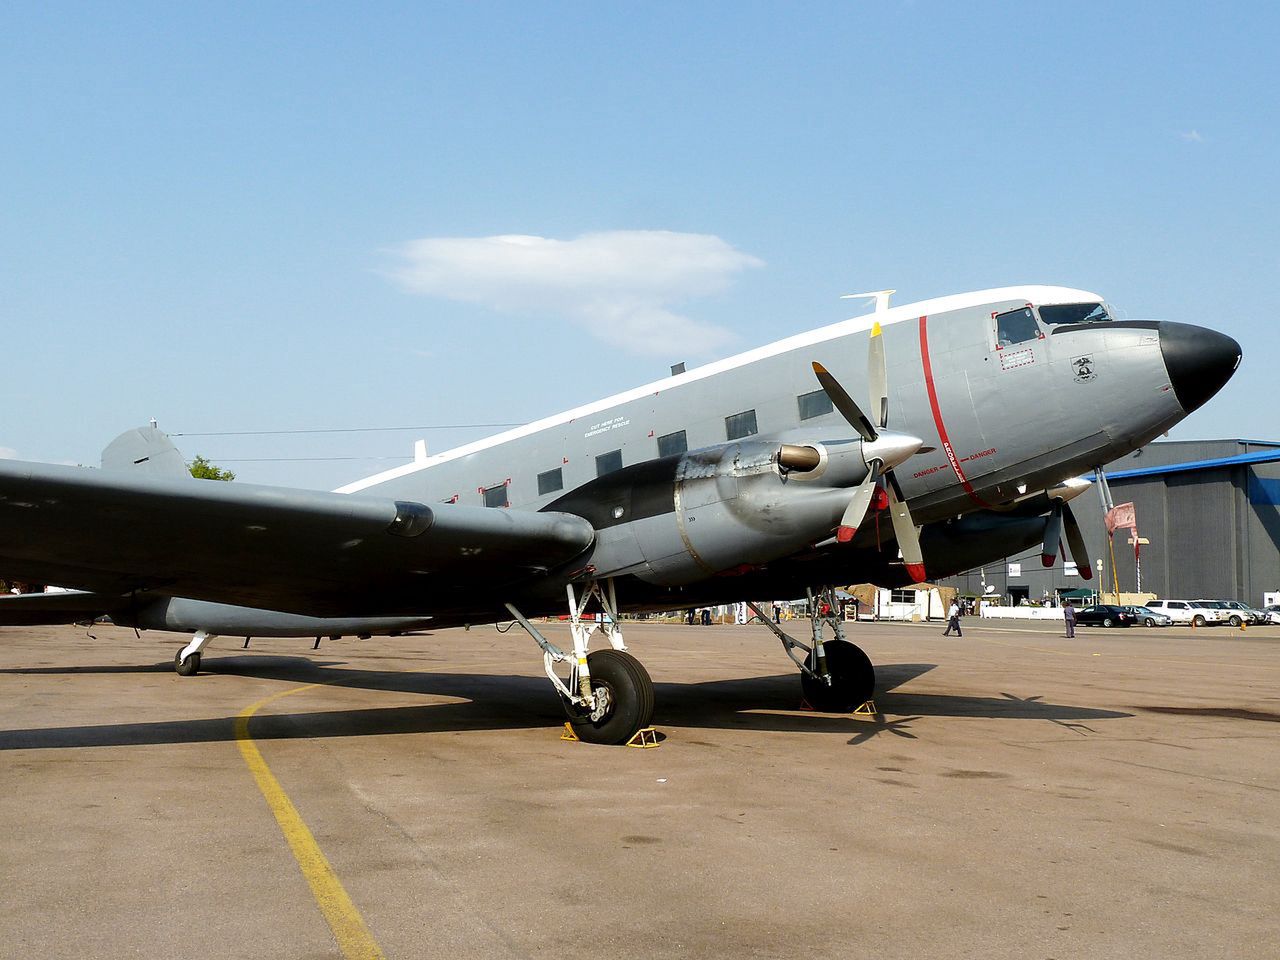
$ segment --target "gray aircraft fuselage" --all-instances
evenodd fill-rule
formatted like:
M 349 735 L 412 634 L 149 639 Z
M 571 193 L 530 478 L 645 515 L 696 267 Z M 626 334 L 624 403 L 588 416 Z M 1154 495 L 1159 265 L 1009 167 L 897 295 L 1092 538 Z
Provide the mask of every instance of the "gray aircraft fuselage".
M 1044 521 L 1008 509 L 1015 502 L 1138 448 L 1166 431 L 1218 390 L 1234 370 L 1241 352 L 1233 339 L 1203 328 L 1163 321 L 1115 321 L 1105 314 L 1099 295 L 1064 288 L 1029 286 L 982 291 L 900 306 L 802 334 L 350 484 L 337 492 L 419 501 L 445 511 L 452 504 L 575 513 L 591 521 L 598 534 L 588 557 L 550 575 L 544 588 L 521 588 L 531 606 L 561 598 L 567 578 L 620 577 L 618 601 L 627 610 L 788 594 L 817 583 L 906 582 L 887 523 L 865 522 L 851 543 L 828 543 L 853 484 L 867 474 L 856 434 L 821 392 L 811 364 L 824 365 L 853 396 L 866 396 L 868 343 L 873 323 L 881 327 L 887 364 L 889 428 L 922 439 L 926 447 L 894 471 L 922 536 L 928 574 L 943 576 L 1031 545 L 1044 531 Z M 781 443 L 808 445 L 822 453 L 822 465 L 807 474 L 781 468 L 775 454 Z M 438 612 L 441 622 L 482 619 Z

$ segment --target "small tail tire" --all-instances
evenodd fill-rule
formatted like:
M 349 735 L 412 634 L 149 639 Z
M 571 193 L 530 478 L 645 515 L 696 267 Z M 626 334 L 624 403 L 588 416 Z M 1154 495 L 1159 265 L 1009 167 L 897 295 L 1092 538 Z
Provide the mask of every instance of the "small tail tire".
M 593 692 L 597 692 L 598 708 L 594 715 L 562 699 L 571 726 L 580 741 L 598 744 L 626 744 L 639 730 L 651 725 L 654 710 L 655 698 L 652 680 L 642 664 L 628 653 L 610 648 L 589 653 L 587 660 Z
M 805 699 L 816 709 L 823 712 L 851 712 L 873 697 L 875 682 L 874 667 L 865 653 L 853 643 L 841 640 L 834 640 L 823 644 L 831 685 L 806 673 L 801 673 L 801 684 Z M 812 651 L 805 661 L 810 670 L 816 669 L 816 655 Z
M 201 655 L 198 651 L 193 653 L 182 659 L 182 651 L 180 650 L 175 654 L 174 663 L 174 668 L 176 673 L 180 676 L 193 676 L 199 671 L 201 660 Z

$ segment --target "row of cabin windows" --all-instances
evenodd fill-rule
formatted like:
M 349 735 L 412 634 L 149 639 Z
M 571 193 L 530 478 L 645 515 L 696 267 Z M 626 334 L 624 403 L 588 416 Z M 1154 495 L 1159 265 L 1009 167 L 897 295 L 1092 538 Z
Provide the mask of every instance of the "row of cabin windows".
M 832 401 L 823 390 L 819 390 L 797 396 L 799 420 L 808 420 L 833 412 Z M 756 411 L 752 409 L 725 417 L 726 438 L 731 441 L 755 435 L 758 431 Z M 665 457 L 682 454 L 688 450 L 687 431 L 682 430 L 657 437 L 658 457 Z M 564 489 L 563 470 L 558 467 L 537 475 L 538 496 L 545 496 Z M 621 469 L 623 465 L 622 450 L 617 449 L 595 457 L 597 478 Z M 509 505 L 506 484 L 501 484 L 483 490 L 485 507 L 505 507 Z

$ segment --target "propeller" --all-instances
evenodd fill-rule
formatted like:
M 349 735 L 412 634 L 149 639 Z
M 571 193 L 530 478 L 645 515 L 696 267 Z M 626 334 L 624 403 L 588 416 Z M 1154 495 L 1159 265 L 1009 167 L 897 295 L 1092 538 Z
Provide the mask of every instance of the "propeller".
M 887 374 L 881 326 L 876 322 L 872 326 L 868 354 L 868 377 L 870 405 L 876 420 L 869 419 L 839 382 L 821 363 L 813 362 L 812 367 L 820 385 L 836 409 L 863 439 L 862 454 L 868 465 L 868 474 L 855 490 L 837 528 L 836 540 L 842 543 L 851 541 L 868 512 L 876 488 L 883 479 L 895 535 L 909 574 L 917 583 L 926 579 L 918 531 L 893 472 L 896 466 L 924 448 L 919 438 L 887 429 L 888 411 Z
M 1076 564 L 1079 575 L 1085 580 L 1091 580 L 1093 575 L 1092 562 L 1087 550 L 1079 525 L 1069 505 L 1064 502 L 1056 502 L 1052 508 L 1047 520 L 1041 555 L 1042 566 L 1052 567 L 1061 544 L 1061 539 L 1064 529 L 1071 557 Z

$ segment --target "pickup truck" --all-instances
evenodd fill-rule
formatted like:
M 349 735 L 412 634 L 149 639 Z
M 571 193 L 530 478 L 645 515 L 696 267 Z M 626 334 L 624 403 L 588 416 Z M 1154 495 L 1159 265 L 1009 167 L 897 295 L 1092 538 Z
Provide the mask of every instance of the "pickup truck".
M 1190 624 L 1198 627 L 1225 622 L 1225 618 L 1221 615 L 1223 611 L 1207 606 L 1199 601 L 1185 600 L 1162 600 L 1149 601 L 1145 604 L 1149 609 L 1168 615 L 1177 624 Z

